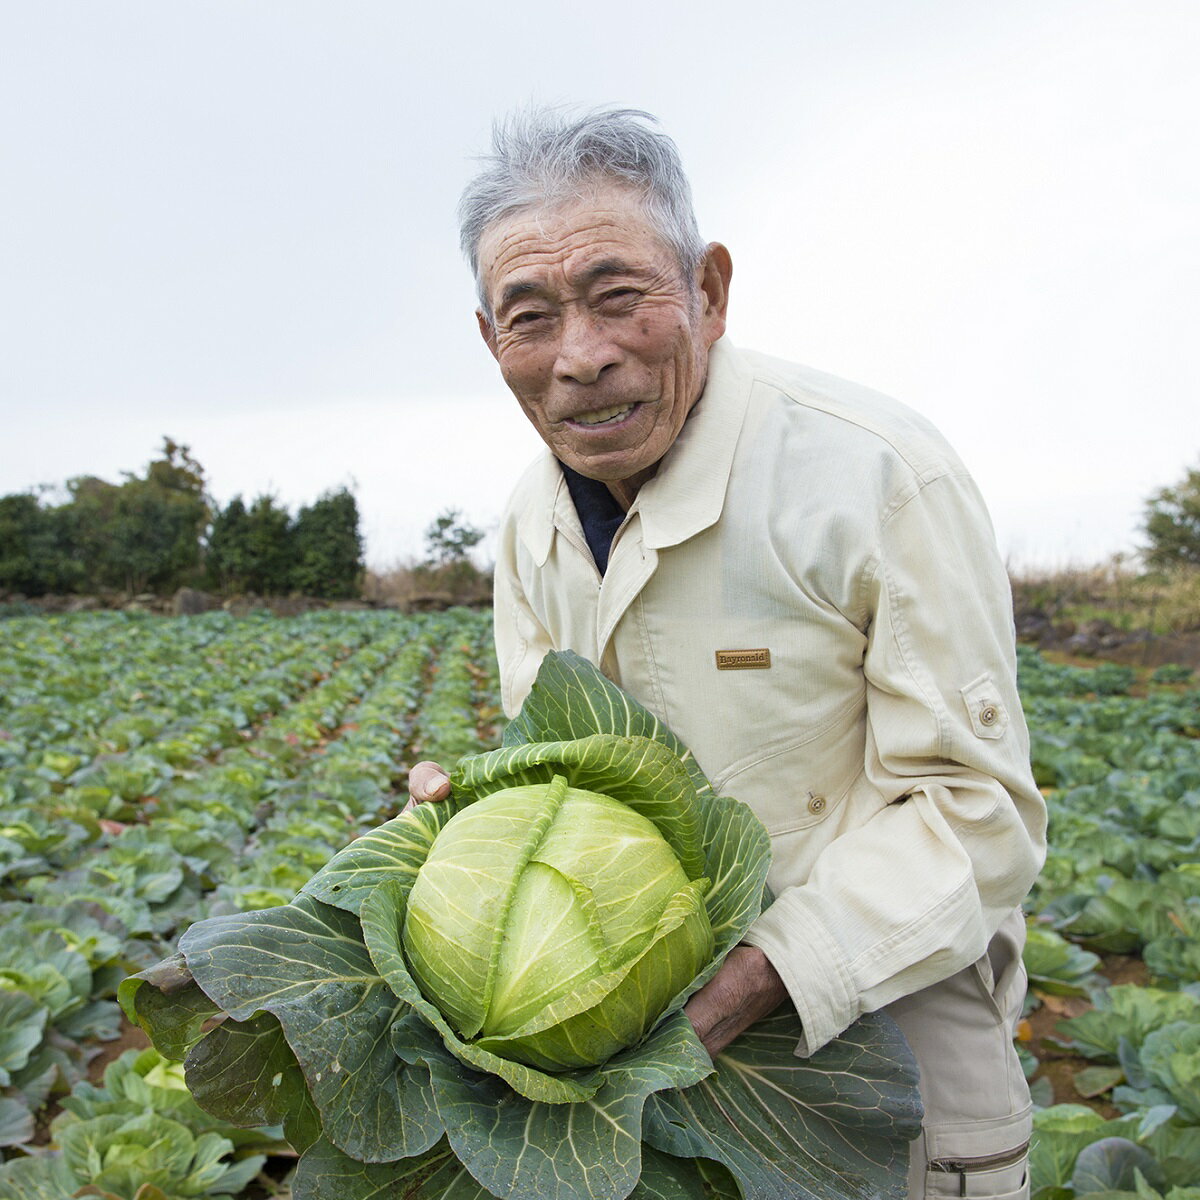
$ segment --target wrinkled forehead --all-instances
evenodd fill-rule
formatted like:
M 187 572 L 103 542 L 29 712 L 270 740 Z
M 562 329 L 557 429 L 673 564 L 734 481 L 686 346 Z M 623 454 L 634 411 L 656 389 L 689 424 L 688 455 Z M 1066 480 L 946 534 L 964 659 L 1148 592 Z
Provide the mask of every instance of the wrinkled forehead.
M 495 289 L 506 286 L 515 274 L 535 279 L 556 278 L 581 282 L 595 273 L 600 262 L 610 274 L 622 264 L 632 270 L 659 271 L 674 264 L 676 255 L 646 214 L 641 194 L 632 189 L 607 184 L 562 198 L 524 207 L 495 221 L 485 229 L 479 244 L 479 269 L 489 297 L 495 300 Z

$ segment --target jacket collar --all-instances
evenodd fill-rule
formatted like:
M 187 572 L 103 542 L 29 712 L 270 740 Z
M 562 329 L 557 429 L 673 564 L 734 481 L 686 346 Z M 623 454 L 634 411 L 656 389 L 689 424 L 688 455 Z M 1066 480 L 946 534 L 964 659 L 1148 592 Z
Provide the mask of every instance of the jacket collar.
M 653 478 L 641 487 L 630 512 L 640 515 L 644 544 L 654 550 L 678 544 L 712 526 L 721 515 L 736 446 L 748 403 L 752 378 L 738 351 L 723 337 L 711 347 L 705 389 Z M 526 506 L 518 521 L 519 535 L 539 567 L 547 561 L 556 527 L 574 540 L 583 541 L 582 528 L 558 461 L 546 450 L 533 468 L 532 503 Z
M 640 488 L 632 509 L 641 515 L 644 545 L 656 550 L 679 544 L 715 524 L 722 511 L 731 469 L 749 398 L 751 376 L 737 350 L 723 337 L 711 347 L 705 389 L 653 478 Z

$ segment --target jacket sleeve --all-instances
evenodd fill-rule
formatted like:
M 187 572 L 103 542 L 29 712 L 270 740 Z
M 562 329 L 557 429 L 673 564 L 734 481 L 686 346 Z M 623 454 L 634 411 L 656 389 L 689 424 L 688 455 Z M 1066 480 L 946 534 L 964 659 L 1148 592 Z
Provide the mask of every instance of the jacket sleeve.
M 782 976 L 805 1028 L 800 1054 L 812 1053 L 860 1016 L 944 979 L 981 957 L 1003 918 L 1023 900 L 1044 859 L 1046 814 L 1029 766 L 1028 737 L 1017 692 L 1010 589 L 981 499 L 966 474 L 948 474 L 918 485 L 897 500 L 881 518 L 877 545 L 863 572 L 862 599 L 869 623 L 862 666 L 867 708 L 865 783 L 878 794 L 876 816 L 836 838 L 822 851 L 805 883 L 782 892 L 744 939 L 764 951 Z

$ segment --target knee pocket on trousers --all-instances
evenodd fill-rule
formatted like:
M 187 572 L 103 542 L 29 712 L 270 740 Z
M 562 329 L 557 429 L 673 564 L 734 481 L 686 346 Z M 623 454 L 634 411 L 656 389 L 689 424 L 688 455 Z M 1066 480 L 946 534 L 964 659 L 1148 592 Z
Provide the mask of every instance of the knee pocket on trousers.
M 1027 1157 L 999 1167 L 970 1170 L 962 1173 L 927 1170 L 925 1200 L 952 1200 L 963 1197 L 973 1200 L 1027 1200 L 1030 1194 Z
M 1032 1105 L 1007 1117 L 972 1123 L 934 1124 L 923 1129 L 922 1147 L 925 1152 L 923 1187 L 925 1200 L 951 1200 L 956 1197 L 972 1200 L 1024 1200 L 1029 1196 L 1028 1155 L 1032 1125 Z M 918 1186 L 914 1177 L 911 1184 L 914 1191 Z

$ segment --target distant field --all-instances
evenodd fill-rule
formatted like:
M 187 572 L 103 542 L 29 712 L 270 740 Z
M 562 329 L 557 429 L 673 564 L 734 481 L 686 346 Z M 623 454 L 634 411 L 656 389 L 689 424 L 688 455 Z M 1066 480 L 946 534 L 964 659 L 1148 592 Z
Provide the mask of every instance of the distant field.
M 291 619 L 212 615 L 176 620 L 114 612 L 0 621 L 0 1052 L 0 1200 L 61 1196 L 36 1173 L 70 1170 L 71 1191 L 90 1184 L 126 1200 L 152 1175 L 147 1159 L 105 1175 L 129 1148 L 164 1137 L 193 1139 L 215 1163 L 203 1188 L 178 1195 L 284 1195 L 287 1155 L 276 1129 L 237 1131 L 205 1117 L 184 1092 L 180 1072 L 150 1051 L 127 1050 L 101 1079 L 100 1065 L 126 1045 L 138 1046 L 113 1001 L 119 979 L 167 956 L 186 925 L 208 915 L 285 903 L 336 850 L 401 807 L 408 765 L 425 756 L 448 763 L 497 743 L 502 727 L 488 613 L 455 610 L 429 615 L 318 612 Z M 1051 853 L 1029 903 L 1031 1006 L 1020 1033 L 1040 1107 L 1033 1182 L 1057 1199 L 1134 1189 L 1131 1163 L 1142 1171 L 1145 1200 L 1200 1181 L 1200 693 L 1185 671 L 1136 672 L 1110 663 L 1086 670 L 1022 652 L 1022 687 L 1031 727 L 1033 767 L 1051 810 Z M 1103 1168 L 1087 1145 L 1110 1138 Z M 55 1147 L 49 1158 L 23 1161 L 27 1150 Z

